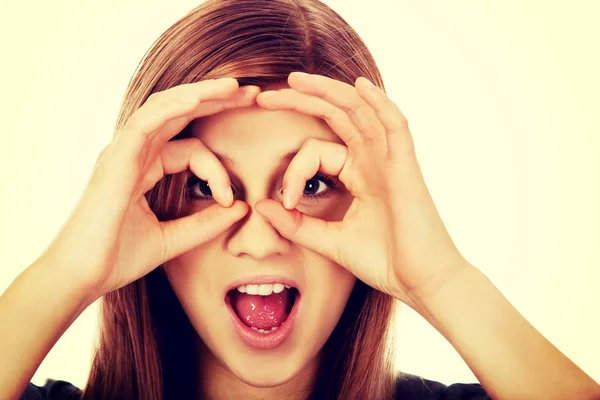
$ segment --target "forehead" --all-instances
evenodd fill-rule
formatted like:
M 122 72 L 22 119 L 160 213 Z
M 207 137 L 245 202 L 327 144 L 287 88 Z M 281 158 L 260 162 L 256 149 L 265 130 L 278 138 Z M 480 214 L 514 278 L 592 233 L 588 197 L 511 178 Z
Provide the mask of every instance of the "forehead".
M 192 136 L 199 138 L 211 151 L 220 154 L 224 154 L 233 161 L 255 160 L 277 158 L 287 153 L 297 151 L 308 138 L 314 138 L 342 143 L 342 141 L 323 120 L 297 112 L 285 110 L 267 111 L 254 104 L 253 106 L 228 110 L 192 121 L 191 132 Z

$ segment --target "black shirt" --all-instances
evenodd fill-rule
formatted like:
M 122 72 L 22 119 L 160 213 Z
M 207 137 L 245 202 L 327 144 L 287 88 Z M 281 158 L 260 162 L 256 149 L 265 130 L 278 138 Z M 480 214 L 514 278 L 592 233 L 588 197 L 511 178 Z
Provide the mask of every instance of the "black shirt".
M 457 383 L 447 386 L 442 383 L 422 378 L 418 376 L 409 374 L 402 374 L 397 381 L 395 398 L 399 400 L 488 400 L 492 399 L 486 393 L 480 384 L 472 383 Z M 25 391 L 18 400 L 71 400 L 80 399 L 81 392 L 78 388 L 66 381 L 48 379 L 43 386 L 39 386 L 29 383 Z

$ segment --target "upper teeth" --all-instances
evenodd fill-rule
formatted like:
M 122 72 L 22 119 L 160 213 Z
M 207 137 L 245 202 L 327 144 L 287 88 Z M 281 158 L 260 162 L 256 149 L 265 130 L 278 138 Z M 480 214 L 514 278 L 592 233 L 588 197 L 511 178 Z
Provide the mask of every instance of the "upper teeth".
M 273 284 L 259 284 L 261 285 L 252 284 L 244 285 L 237 287 L 237 290 L 242 293 L 246 293 L 252 295 L 258 295 L 267 296 L 273 293 L 278 293 L 282 292 L 285 288 L 290 289 L 290 286 L 279 283 Z

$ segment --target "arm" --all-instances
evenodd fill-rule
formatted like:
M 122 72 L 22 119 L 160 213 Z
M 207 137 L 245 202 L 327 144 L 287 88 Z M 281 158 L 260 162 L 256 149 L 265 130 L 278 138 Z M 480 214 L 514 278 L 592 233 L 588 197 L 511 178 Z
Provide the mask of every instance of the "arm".
M 600 399 L 600 386 L 556 348 L 529 323 L 509 302 L 483 273 L 471 265 L 462 268 L 434 292 L 417 294 L 418 312 L 447 339 L 466 362 L 491 397 L 498 400 L 509 399 Z
M 56 273 L 54 266 L 38 261 L 19 275 L 0 297 L 0 369 L 0 393 L 8 399 L 17 399 L 22 393 L 37 369 L 55 343 L 75 320 L 97 297 L 88 295 L 77 283 Z
M 171 141 L 192 119 L 214 114 L 226 109 L 252 106 L 260 89 L 251 85 L 240 87 L 235 78 L 222 78 L 175 86 L 149 96 L 147 101 L 132 114 L 100 154 L 87 186 L 74 211 L 44 254 L 18 277 L 0 298 L 0 395 L 15 398 L 21 394 L 46 355 L 69 326 L 91 303 L 104 294 L 123 287 L 144 276 L 161 264 L 221 234 L 248 212 L 246 203 L 232 199 L 228 173 L 215 156 L 197 137 Z M 196 213 L 168 221 L 158 221 L 144 195 L 165 176 L 189 170 L 214 182 L 219 189 L 214 191 L 218 203 Z M 196 159 L 206 160 L 197 168 Z

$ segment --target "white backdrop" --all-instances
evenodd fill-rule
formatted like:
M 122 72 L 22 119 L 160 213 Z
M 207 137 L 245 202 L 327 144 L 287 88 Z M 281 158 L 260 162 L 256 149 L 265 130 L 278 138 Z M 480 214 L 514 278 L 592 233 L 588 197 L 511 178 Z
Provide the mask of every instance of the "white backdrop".
M 596 380 L 600 382 L 600 335 L 598 282 L 600 277 L 600 188 L 600 118 L 600 48 L 599 1 L 526 1 L 480 2 L 461 0 L 368 1 L 330 0 L 326 2 L 348 20 L 368 44 L 383 73 L 387 91 L 408 117 L 424 176 L 447 227 L 465 257 L 485 273 L 528 320 L 557 347 Z M 100 149 L 108 143 L 127 82 L 147 48 L 169 26 L 198 4 L 199 0 L 156 1 L 142 0 L 107 0 L 95 2 L 74 0 L 34 1 L 0 0 L 0 34 L 2 91 L 0 95 L 2 200 L 0 292 L 39 255 L 66 219 L 84 187 Z M 399 342 L 398 369 L 447 383 L 477 381 L 450 343 L 406 306 L 398 320 Z M 88 308 L 55 345 L 33 378 L 33 383 L 42 384 L 46 378 L 63 379 L 84 387 L 97 331 L 97 304 Z

